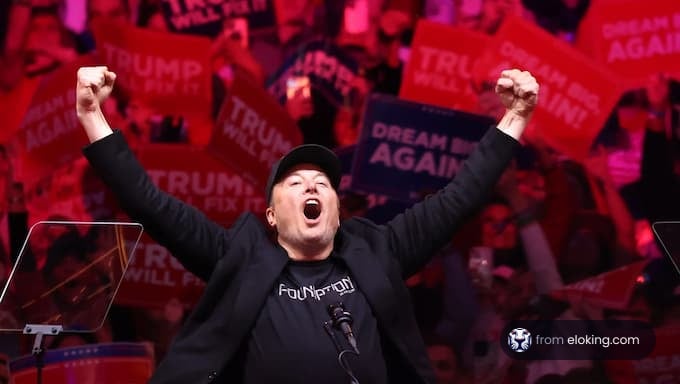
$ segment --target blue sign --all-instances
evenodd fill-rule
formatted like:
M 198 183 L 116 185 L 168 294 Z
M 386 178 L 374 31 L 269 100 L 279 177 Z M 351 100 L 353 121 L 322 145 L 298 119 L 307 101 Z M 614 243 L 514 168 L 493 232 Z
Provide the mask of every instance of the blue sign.
M 351 189 L 371 193 L 381 194 L 404 201 L 415 201 L 442 188 L 452 180 L 465 160 L 474 149 L 484 134 L 495 122 L 488 117 L 402 100 L 386 95 L 372 95 L 365 110 L 361 135 L 358 142 L 352 168 Z
M 354 157 L 356 149 L 356 145 L 351 145 L 349 146 L 341 147 L 334 150 L 339 159 L 341 163 L 341 179 L 338 192 L 342 194 L 348 192 L 351 182 L 351 170 Z
M 367 202 L 367 209 L 362 216 L 372 221 L 377 224 L 384 224 L 406 209 L 412 206 L 412 201 L 407 202 L 390 199 L 386 196 L 374 194 L 364 194 L 359 191 L 355 191 L 351 189 L 351 175 L 352 165 L 356 151 L 356 144 L 335 149 L 336 154 L 340 160 L 341 164 L 341 180 L 338 193 L 341 195 L 346 195 L 350 193 L 363 195 Z

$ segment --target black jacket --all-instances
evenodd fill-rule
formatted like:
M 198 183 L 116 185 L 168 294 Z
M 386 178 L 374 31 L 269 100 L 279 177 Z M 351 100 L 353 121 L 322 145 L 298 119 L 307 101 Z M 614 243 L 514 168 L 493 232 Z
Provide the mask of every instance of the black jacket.
M 245 213 L 228 229 L 210 220 L 196 209 L 161 191 L 153 184 L 128 148 L 121 134 L 117 132 L 86 147 L 83 152 L 107 185 L 112 189 L 131 218 L 143 224 L 147 232 L 160 244 L 165 246 L 189 271 L 208 282 L 203 295 L 151 380 L 155 384 L 210 383 L 218 377 L 227 378 L 240 346 L 248 338 L 259 312 L 288 259 L 284 249 L 270 241 L 263 224 L 252 213 Z M 518 142 L 495 128 L 491 128 L 456 177 L 448 186 L 381 226 L 360 218 L 344 220 L 336 236 L 334 250 L 347 266 L 353 279 L 366 298 L 378 322 L 390 383 L 434 383 L 434 377 L 425 348 L 414 318 L 404 278 L 418 271 L 438 249 L 450 240 L 456 228 L 482 204 L 486 192 L 490 191 L 512 157 Z

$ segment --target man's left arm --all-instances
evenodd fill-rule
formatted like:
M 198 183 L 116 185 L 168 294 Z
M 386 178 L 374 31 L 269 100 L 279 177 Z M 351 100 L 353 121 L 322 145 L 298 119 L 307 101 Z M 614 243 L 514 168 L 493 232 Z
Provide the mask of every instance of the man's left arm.
M 400 263 L 405 277 L 419 270 L 430 258 L 434 253 L 450 240 L 456 228 L 477 209 L 482 205 L 485 197 L 495 184 L 512 158 L 518 145 L 518 141 L 530 118 L 537 101 L 538 91 L 538 84 L 530 73 L 514 69 L 502 72 L 496 86 L 496 92 L 506 108 L 506 113 L 496 127 L 490 129 L 450 183 L 440 191 L 397 216 L 385 226 L 391 250 Z

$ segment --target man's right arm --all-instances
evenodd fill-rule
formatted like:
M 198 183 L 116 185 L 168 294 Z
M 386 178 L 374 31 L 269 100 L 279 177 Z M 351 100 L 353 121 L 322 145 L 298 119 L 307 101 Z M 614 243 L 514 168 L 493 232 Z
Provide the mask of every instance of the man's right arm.
M 200 211 L 160 190 L 151 180 L 130 150 L 120 132 L 113 132 L 106 120 L 99 106 L 111 92 L 115 75 L 104 67 L 80 68 L 78 72 L 77 105 L 77 113 L 91 143 L 83 151 L 88 160 L 106 185 L 114 192 L 122 207 L 131 218 L 141 223 L 154 240 L 168 249 L 191 272 L 204 279 L 209 277 L 219 257 L 224 254 L 231 232 L 209 219 Z

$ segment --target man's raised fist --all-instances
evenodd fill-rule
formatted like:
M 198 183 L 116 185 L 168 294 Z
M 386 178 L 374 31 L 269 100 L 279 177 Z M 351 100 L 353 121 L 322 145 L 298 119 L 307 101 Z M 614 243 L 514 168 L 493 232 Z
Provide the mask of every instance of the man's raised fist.
M 111 93 L 116 76 L 114 72 L 108 71 L 107 66 L 98 66 L 94 67 L 82 67 L 78 69 L 77 76 L 76 101 L 77 113 L 79 117 L 92 113 L 100 112 L 100 107 L 103 102 Z
M 538 96 L 539 86 L 535 78 L 527 71 L 521 71 L 517 69 L 513 69 L 503 71 L 496 84 L 496 91 L 506 109 L 518 116 L 528 118 L 534 110 L 538 100 Z

